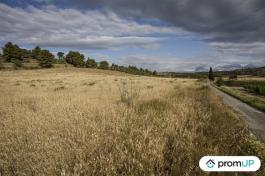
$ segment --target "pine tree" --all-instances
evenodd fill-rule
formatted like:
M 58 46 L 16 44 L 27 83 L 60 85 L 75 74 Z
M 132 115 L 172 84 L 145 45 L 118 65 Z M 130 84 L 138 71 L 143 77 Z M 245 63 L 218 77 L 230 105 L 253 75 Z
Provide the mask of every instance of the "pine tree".
M 40 58 L 41 48 L 38 46 L 36 46 L 32 51 L 32 55 L 33 59 L 39 60 Z
M 54 65 L 52 65 L 54 59 L 54 55 L 47 50 L 41 50 L 38 57 L 39 59 L 39 65 L 44 68 L 50 68 Z
M 57 53 L 58 59 L 63 60 L 64 57 L 64 53 L 63 52 L 59 52 Z
M 17 45 L 13 45 L 13 43 L 9 42 L 4 46 L 3 51 L 3 57 L 6 62 L 12 62 L 14 60 L 18 60 L 22 61 L 22 51 Z
M 212 67 L 210 67 L 209 73 L 208 77 L 209 75 L 209 80 L 215 81 L 214 80 L 214 76 Z

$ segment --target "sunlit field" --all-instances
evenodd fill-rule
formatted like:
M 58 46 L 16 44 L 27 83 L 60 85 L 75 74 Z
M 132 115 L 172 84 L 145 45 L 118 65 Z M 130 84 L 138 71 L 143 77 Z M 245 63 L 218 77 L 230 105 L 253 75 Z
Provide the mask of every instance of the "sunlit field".
M 261 77 L 248 75 L 240 75 L 239 77 L 238 75 L 238 80 L 252 80 L 261 81 L 265 81 L 265 77 Z
M 207 155 L 256 155 L 264 162 L 265 154 L 265 148 L 263 144 L 255 140 L 233 110 L 225 106 L 216 95 L 212 92 L 204 81 L 189 79 L 177 79 L 141 76 L 135 76 L 117 72 L 92 69 L 77 69 L 71 68 L 63 69 L 0 71 L 0 175 L 180 175 L 210 175 L 200 170 L 198 164 L 201 157 Z M 263 166 L 255 175 L 265 175 L 265 170 Z

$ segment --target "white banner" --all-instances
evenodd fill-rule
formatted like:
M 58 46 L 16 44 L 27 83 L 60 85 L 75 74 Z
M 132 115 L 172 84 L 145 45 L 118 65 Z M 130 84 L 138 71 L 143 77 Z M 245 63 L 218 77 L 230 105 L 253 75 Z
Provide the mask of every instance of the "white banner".
M 204 171 L 211 172 L 236 172 L 240 171 L 247 172 L 254 172 L 258 170 L 260 168 L 261 164 L 260 160 L 258 157 L 254 156 L 205 156 L 201 158 L 199 164 L 200 168 Z

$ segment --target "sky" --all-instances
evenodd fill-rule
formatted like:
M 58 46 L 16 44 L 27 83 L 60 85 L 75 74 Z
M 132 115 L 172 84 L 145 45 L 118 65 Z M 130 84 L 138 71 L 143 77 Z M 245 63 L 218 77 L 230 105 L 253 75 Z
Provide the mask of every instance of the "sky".
M 37 45 L 50 51 L 55 54 L 59 51 L 67 52 L 73 50 L 81 52 L 87 57 L 93 58 L 97 61 L 106 60 L 112 63 L 128 66 L 132 65 L 159 71 L 186 72 L 205 71 L 212 67 L 217 70 L 229 70 L 242 67 L 259 66 L 265 66 L 265 0 L 220 0 L 216 1 L 210 0 L 88 0 L 0 0 L 0 46 L 10 41 L 17 44 L 23 48 L 32 49 Z

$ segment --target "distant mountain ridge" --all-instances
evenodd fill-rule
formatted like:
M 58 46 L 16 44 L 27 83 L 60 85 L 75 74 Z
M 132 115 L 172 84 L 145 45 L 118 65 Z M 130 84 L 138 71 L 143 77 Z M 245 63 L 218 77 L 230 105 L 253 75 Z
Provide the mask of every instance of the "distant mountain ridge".
M 244 67 L 230 71 L 218 71 L 216 72 L 222 75 L 232 74 L 241 75 L 247 75 L 260 76 L 265 77 L 265 67 Z
M 223 65 L 214 67 L 214 70 L 217 71 L 232 71 L 244 68 L 244 69 L 251 68 L 255 68 L 257 67 L 253 64 L 249 64 L 242 66 L 244 65 L 238 64 L 225 64 L 227 65 Z
M 214 67 L 213 68 L 214 71 L 232 71 L 244 68 L 246 69 L 247 68 L 254 68 L 258 67 L 253 64 L 241 65 L 243 64 L 225 64 L 223 65 L 218 65 Z M 195 68 L 194 71 L 195 72 L 208 72 L 209 70 L 209 66 L 199 66 Z
M 253 65 L 247 65 L 243 67 L 242 66 L 238 67 L 235 65 L 233 66 L 234 70 L 220 71 L 214 69 L 214 72 L 215 76 L 225 76 L 233 74 L 240 75 L 249 75 L 256 76 L 265 77 L 265 67 L 256 67 Z M 201 68 L 197 68 L 197 72 L 162 72 L 158 73 L 158 75 L 163 76 L 175 77 L 190 78 L 207 78 L 208 76 L 208 72 L 209 68 L 199 67 Z

